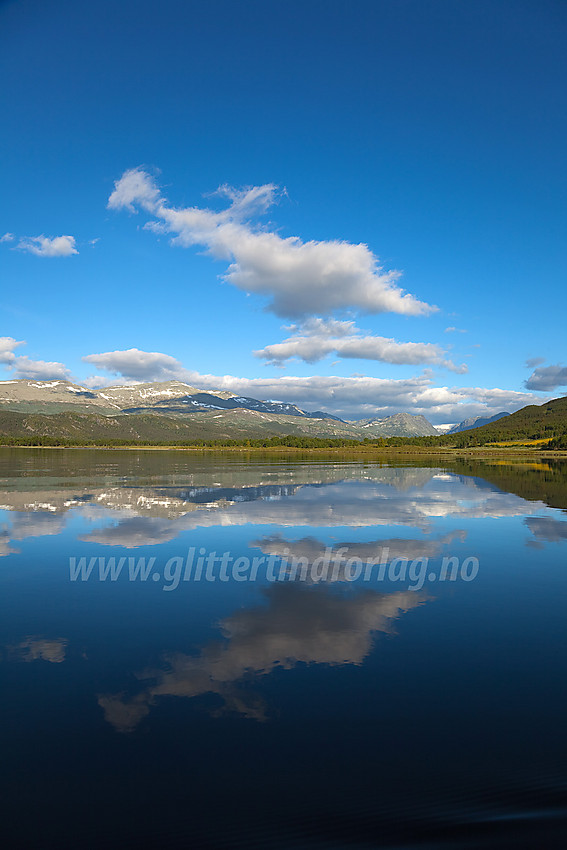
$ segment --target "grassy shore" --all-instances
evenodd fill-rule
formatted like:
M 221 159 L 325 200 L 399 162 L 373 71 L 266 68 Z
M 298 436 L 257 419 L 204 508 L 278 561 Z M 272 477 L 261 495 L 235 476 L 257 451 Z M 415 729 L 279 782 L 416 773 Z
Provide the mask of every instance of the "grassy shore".
M 132 451 L 165 452 L 177 451 L 198 454 L 218 454 L 275 455 L 296 456 L 300 455 L 317 456 L 343 456 L 368 458 L 395 457 L 436 457 L 453 458 L 467 456 L 478 458 L 508 459 L 519 458 L 526 460 L 533 458 L 542 459 L 546 458 L 567 459 L 567 450 L 548 450 L 544 448 L 513 445 L 507 447 L 497 446 L 485 446 L 464 448 L 450 447 L 411 446 L 380 447 L 369 445 L 338 447 L 244 446 L 207 446 L 169 445 L 154 445 L 134 444 L 113 446 L 88 444 L 47 446 L 43 445 L 4 445 L 0 444 L 0 448 L 14 450 L 27 449 L 58 450 Z

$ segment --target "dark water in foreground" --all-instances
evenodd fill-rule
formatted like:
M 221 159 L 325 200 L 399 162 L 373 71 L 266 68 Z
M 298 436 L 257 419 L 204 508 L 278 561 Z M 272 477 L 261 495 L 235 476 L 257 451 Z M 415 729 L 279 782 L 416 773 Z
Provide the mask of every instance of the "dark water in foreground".
M 567 467 L 542 463 L 495 464 L 420 460 L 405 465 L 232 455 L 208 456 L 158 452 L 4 450 L 0 451 L 1 661 L 4 718 L 1 725 L 3 846 L 45 848 L 151 847 L 226 848 L 551 848 L 567 846 L 566 621 L 567 579 Z

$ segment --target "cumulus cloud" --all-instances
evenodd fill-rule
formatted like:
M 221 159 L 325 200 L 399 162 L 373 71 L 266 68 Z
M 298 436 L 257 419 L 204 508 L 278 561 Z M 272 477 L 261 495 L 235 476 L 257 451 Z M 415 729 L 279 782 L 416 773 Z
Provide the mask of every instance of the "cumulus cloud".
M 125 171 L 119 180 L 115 182 L 115 188 L 109 198 L 107 205 L 109 209 L 117 210 L 126 209 L 132 212 L 137 212 L 137 206 L 142 206 L 151 211 L 160 201 L 160 193 L 152 178 L 140 168 L 136 168 Z
M 18 341 L 11 337 L 0 337 L 0 364 L 5 365 L 12 373 L 14 379 L 28 378 L 42 380 L 58 379 L 67 380 L 71 377 L 70 371 L 63 363 L 29 359 L 27 355 L 16 356 L 13 349 L 25 344 L 25 341 Z
M 70 380 L 71 376 L 71 372 L 63 363 L 54 361 L 53 362 L 38 360 L 33 360 L 26 356 L 18 356 L 13 363 L 14 373 L 14 378 L 18 379 L 23 378 L 42 380 Z
M 531 393 L 492 388 L 434 386 L 432 375 L 425 374 L 403 379 L 385 379 L 366 376 L 287 376 L 256 378 L 242 378 L 237 376 L 204 374 L 185 368 L 177 359 L 165 354 L 132 349 L 85 356 L 84 360 L 130 381 L 179 380 L 205 391 L 224 391 L 260 399 L 276 399 L 295 404 L 307 410 L 322 410 L 345 418 L 384 417 L 403 411 L 424 415 L 442 422 L 459 421 L 472 416 L 491 416 L 505 409 L 513 412 L 528 404 L 541 403 L 547 400 Z M 90 386 L 98 385 L 88 378 L 84 383 Z
M 354 321 L 325 320 L 320 318 L 312 318 L 298 325 L 294 325 L 287 328 L 293 334 L 281 343 L 272 344 L 254 352 L 255 356 L 277 366 L 289 358 L 298 358 L 310 363 L 316 362 L 331 354 L 344 358 L 356 358 L 373 360 L 395 364 L 436 364 L 462 374 L 468 370 L 465 364 L 457 366 L 445 357 L 445 353 L 441 347 L 435 344 L 418 342 L 407 342 L 401 343 L 389 338 L 371 335 L 364 335 L 355 325 Z
M 42 235 L 34 237 L 24 237 L 19 240 L 17 247 L 20 250 L 28 252 L 40 257 L 64 257 L 79 253 L 76 247 L 76 242 L 75 237 L 68 235 L 63 235 L 55 237 L 48 237 Z
M 186 246 L 203 245 L 214 258 L 229 263 L 223 279 L 244 291 L 269 297 L 268 309 L 282 317 L 300 317 L 317 313 L 327 315 L 339 309 L 356 308 L 368 313 L 393 312 L 408 315 L 426 315 L 437 308 L 418 300 L 397 285 L 401 272 L 384 270 L 369 246 L 337 240 L 304 242 L 298 237 L 285 237 L 250 222 L 251 217 L 265 212 L 282 196 L 277 187 L 269 184 L 238 190 L 224 185 L 215 193 L 229 199 L 228 207 L 218 212 L 201 207 L 175 208 L 162 196 L 153 177 L 141 168 L 127 170 L 116 183 L 107 205 L 114 210 L 142 211 L 154 217 L 145 226 L 152 231 L 171 235 L 172 244 Z
M 543 399 L 532 394 L 494 388 L 470 387 L 434 387 L 432 376 L 427 374 L 404 379 L 384 379 L 366 376 L 354 377 L 323 376 L 262 378 L 246 379 L 228 375 L 222 376 L 204 375 L 194 372 L 186 372 L 185 377 L 192 385 L 211 390 L 215 388 L 258 398 L 276 398 L 294 403 L 307 409 L 321 409 L 346 418 L 385 416 L 404 411 L 438 417 L 441 422 L 476 415 L 492 415 L 504 409 L 512 411 L 531 403 L 542 403 Z
M 140 381 L 162 381 L 180 378 L 186 371 L 178 360 L 167 354 L 156 352 L 146 352 L 135 348 L 125 350 L 119 350 L 84 356 L 82 360 L 99 368 L 121 376 L 127 380 Z
M 559 387 L 567 386 L 567 368 L 558 364 L 545 367 L 536 368 L 532 374 L 525 383 L 525 387 L 530 390 L 551 392 Z
M 23 341 L 18 341 L 11 337 L 0 337 L 0 364 L 10 365 L 14 364 L 16 357 L 14 353 L 14 349 L 19 346 L 26 343 Z
M 11 232 L 6 232 L 0 239 L 0 243 L 3 243 L 12 242 L 15 238 L 14 234 L 10 233 Z

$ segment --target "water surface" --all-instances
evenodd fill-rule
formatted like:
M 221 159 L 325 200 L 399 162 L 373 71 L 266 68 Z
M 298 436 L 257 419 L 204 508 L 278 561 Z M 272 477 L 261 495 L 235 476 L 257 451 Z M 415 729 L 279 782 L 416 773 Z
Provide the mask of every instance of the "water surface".
M 233 454 L 196 456 L 186 452 L 48 450 L 0 450 L 1 659 L 5 717 L 1 726 L 3 829 L 9 847 L 372 848 L 565 847 L 566 711 L 567 468 L 559 463 L 491 463 L 426 459 L 401 464 Z M 206 572 L 210 553 L 231 558 L 222 572 L 219 560 Z

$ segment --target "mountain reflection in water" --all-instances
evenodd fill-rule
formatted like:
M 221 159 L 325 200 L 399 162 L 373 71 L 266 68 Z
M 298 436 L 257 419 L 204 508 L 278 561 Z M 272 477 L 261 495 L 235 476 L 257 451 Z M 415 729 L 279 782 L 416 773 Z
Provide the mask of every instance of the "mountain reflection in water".
M 2 726 L 4 827 L 9 847 L 149 846 L 215 848 L 563 847 L 566 827 L 567 738 L 564 733 L 567 563 L 567 468 L 560 462 L 502 464 L 460 459 L 412 459 L 400 464 L 301 457 L 176 452 L 21 450 L 0 450 L 0 579 L 3 583 L 0 655 L 7 715 Z M 182 581 L 167 594 L 161 581 L 130 581 L 127 572 L 112 579 L 70 580 L 69 558 L 154 557 L 158 566 L 190 549 L 275 558 L 283 567 L 273 582 L 261 570 L 255 581 Z M 406 579 L 351 577 L 342 554 L 368 563 L 424 560 L 437 576 L 443 557 L 478 558 L 479 570 L 474 580 L 429 581 L 416 591 Z M 285 568 L 291 558 L 312 566 L 325 555 L 336 568 L 322 578 L 308 570 L 303 577 Z

